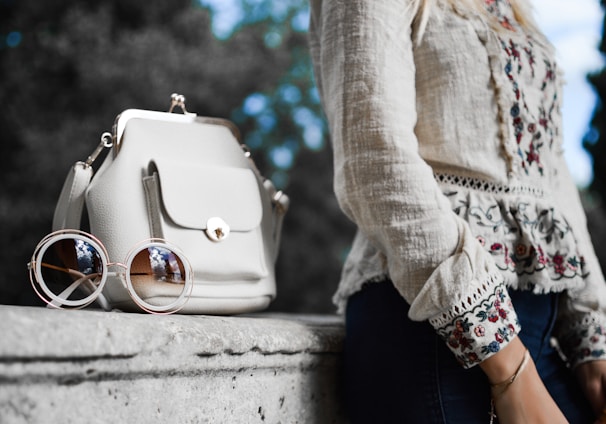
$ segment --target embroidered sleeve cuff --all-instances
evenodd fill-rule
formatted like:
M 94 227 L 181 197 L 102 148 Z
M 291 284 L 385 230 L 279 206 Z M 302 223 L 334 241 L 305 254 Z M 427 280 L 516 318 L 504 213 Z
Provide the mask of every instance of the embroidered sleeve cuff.
M 560 331 L 558 342 L 563 353 L 572 367 L 588 361 L 597 360 L 606 360 L 606 317 L 596 313 L 592 313 L 577 322 L 568 322 L 564 331 Z
M 437 332 L 446 343 L 463 367 L 469 368 L 498 352 L 508 344 L 517 334 L 520 330 L 520 326 L 510 298 L 504 283 L 493 284 L 497 278 L 492 278 L 493 283 L 485 285 L 487 289 L 478 296 L 473 298 L 470 296 L 469 301 L 463 305 L 455 306 L 448 312 L 437 318 L 429 320 Z

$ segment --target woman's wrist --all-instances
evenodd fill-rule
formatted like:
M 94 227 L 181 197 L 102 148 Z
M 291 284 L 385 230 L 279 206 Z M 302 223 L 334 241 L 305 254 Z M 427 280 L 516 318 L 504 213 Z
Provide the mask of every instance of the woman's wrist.
M 490 384 L 498 384 L 510 378 L 515 374 L 523 360 L 526 351 L 525 347 L 519 338 L 515 337 L 504 348 L 497 353 L 486 359 L 479 365 L 487 376 Z
M 503 381 L 495 384 L 491 384 L 491 389 L 493 400 L 495 400 L 503 395 L 508 390 L 511 385 L 513 385 L 518 378 L 524 371 L 530 361 L 530 354 L 528 350 L 525 350 L 523 360 L 522 360 L 514 374 Z
M 486 374 L 491 385 L 492 408 L 491 419 L 498 415 L 499 422 L 504 424 L 525 422 L 532 423 L 566 423 L 567 421 L 545 387 L 526 348 L 517 336 L 504 349 L 484 361 L 479 365 Z

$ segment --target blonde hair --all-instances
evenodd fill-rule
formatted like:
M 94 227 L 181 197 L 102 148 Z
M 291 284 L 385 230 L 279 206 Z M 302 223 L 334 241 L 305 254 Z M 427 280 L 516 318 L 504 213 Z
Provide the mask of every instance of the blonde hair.
M 438 6 L 440 4 L 444 4 L 453 7 L 461 7 L 470 11 L 484 16 L 493 28 L 498 32 L 505 30 L 497 21 L 494 16 L 489 13 L 484 4 L 485 0 L 412 0 L 410 6 L 416 13 L 415 25 L 417 28 L 417 39 L 420 40 L 425 30 L 431 8 Z M 515 21 L 525 29 L 529 30 L 536 31 L 537 27 L 532 16 L 533 12 L 529 2 L 525 0 L 508 0 L 512 7 Z

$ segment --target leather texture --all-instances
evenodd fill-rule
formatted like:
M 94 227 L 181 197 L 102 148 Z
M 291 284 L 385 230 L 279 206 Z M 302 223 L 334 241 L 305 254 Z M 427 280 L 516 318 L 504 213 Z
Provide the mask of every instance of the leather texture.
M 163 238 L 181 249 L 193 265 L 194 287 L 190 298 L 180 313 L 205 314 L 235 314 L 265 309 L 276 295 L 275 262 L 278 250 L 281 218 L 272 203 L 273 184 L 263 179 L 247 156 L 231 128 L 216 122 L 168 113 L 128 110 L 117 123 L 121 136 L 84 191 L 91 232 L 102 241 L 107 249 L 111 263 L 123 261 L 132 247 L 141 241 L 152 238 Z M 127 310 L 136 308 L 122 283 L 117 280 L 107 282 L 103 294 L 114 307 Z M 212 231 L 224 238 L 214 242 L 207 234 L 207 225 L 210 218 L 220 218 L 221 227 Z M 83 192 L 82 184 L 75 184 L 67 179 L 65 192 Z M 56 215 L 58 228 L 65 228 L 58 216 L 65 213 L 65 208 L 58 205 Z
M 76 229 L 80 228 L 82 214 L 84 203 L 84 196 L 93 174 L 92 168 L 83 162 L 76 162 L 69 171 L 65 181 L 56 207 L 54 213 L 52 227 L 52 231 L 69 228 Z

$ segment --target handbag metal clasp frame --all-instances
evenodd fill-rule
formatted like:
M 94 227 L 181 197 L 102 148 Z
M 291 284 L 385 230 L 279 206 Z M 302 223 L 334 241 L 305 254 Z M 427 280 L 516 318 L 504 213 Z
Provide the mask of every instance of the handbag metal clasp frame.
M 185 103 L 186 101 L 186 97 L 180 94 L 174 93 L 171 96 L 171 104 L 168 113 L 172 113 L 173 112 L 175 108 L 180 108 L 182 111 L 184 115 L 196 115 L 195 113 L 189 112 L 186 109 Z

